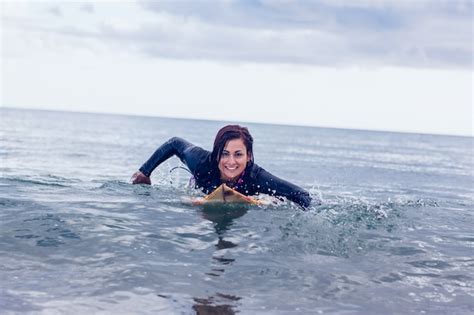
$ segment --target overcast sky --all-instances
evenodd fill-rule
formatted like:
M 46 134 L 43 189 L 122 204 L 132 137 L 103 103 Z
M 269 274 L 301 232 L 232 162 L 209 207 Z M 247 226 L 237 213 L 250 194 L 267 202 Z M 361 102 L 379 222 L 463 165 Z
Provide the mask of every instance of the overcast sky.
M 182 1 L 1 1 L 2 18 L 1 97 L 2 106 L 224 120 L 228 121 L 277 123 L 331 127 L 465 135 L 473 135 L 473 27 L 473 5 L 471 0 L 332 0 L 272 1 L 268 0 Z

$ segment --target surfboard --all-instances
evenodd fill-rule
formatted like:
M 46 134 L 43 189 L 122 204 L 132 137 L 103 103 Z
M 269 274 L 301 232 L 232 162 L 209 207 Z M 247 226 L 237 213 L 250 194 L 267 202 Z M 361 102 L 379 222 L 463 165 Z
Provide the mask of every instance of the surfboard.
M 226 203 L 241 203 L 253 205 L 258 205 L 261 203 L 257 199 L 244 195 L 233 189 L 229 187 L 225 184 L 222 184 L 206 197 L 194 200 L 193 203 L 197 205 L 211 204 Z

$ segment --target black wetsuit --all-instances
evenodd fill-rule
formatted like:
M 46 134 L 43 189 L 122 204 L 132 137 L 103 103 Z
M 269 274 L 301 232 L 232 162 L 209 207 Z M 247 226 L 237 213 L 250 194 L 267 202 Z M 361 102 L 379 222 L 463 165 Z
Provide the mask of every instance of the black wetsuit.
M 207 195 L 223 183 L 220 178 L 220 173 L 217 167 L 217 163 L 211 163 L 211 152 L 207 151 L 200 147 L 196 146 L 181 138 L 173 137 L 158 148 L 139 170 L 148 177 L 156 167 L 169 158 L 174 155 L 178 156 L 181 161 L 186 164 L 196 180 L 196 188 L 202 189 Z M 311 198 L 308 192 L 301 188 L 293 184 L 279 178 L 271 174 L 253 162 L 248 162 L 243 174 L 236 184 L 229 183 L 231 187 L 245 195 L 254 195 L 262 193 L 274 196 L 282 196 L 306 208 L 310 205 Z

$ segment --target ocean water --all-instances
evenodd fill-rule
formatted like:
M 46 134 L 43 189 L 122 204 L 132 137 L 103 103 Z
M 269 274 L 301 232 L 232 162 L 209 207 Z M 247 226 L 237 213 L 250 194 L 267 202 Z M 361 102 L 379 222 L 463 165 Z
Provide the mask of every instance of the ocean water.
M 262 167 L 309 190 L 314 199 L 322 201 L 305 212 L 287 201 L 273 201 L 270 206 L 208 207 L 190 205 L 190 199 L 203 195 L 188 186 L 189 174 L 181 169 L 169 170 L 182 164 L 175 157 L 162 164 L 152 175 L 153 186 L 131 185 L 128 178 L 160 144 L 173 136 L 179 136 L 210 150 L 215 133 L 226 123 L 219 122 L 7 109 L 2 107 L 0 123 L 0 313 L 65 314 L 431 314 L 469 314 L 474 312 L 474 211 L 473 138 L 252 124 L 247 124 L 255 139 L 255 160 Z

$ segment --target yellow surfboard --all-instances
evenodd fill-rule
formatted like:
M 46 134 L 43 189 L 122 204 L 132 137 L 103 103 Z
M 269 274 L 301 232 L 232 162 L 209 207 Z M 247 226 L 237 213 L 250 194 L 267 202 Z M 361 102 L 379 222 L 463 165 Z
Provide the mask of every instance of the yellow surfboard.
M 213 203 L 244 203 L 254 205 L 259 205 L 260 201 L 252 197 L 246 196 L 231 188 L 226 185 L 227 184 L 223 184 L 217 188 L 211 193 L 205 197 L 200 199 L 194 200 L 194 204 L 200 205 Z

